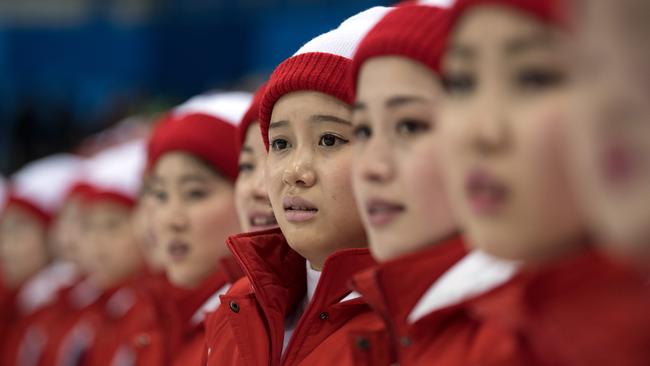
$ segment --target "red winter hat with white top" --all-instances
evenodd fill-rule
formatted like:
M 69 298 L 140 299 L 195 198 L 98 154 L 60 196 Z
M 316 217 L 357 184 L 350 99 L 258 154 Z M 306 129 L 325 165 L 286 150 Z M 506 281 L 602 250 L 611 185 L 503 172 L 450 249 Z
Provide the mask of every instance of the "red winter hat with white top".
M 449 29 L 449 8 L 452 4 L 453 0 L 429 0 L 427 1 L 413 2 L 396 8 L 384 16 L 368 33 L 361 42 L 353 58 L 353 65 L 351 69 L 352 80 L 356 86 L 360 69 L 364 62 L 373 57 L 390 56 L 402 56 L 418 62 L 429 68 L 435 74 L 439 74 L 439 65 L 441 56 L 444 49 Z
M 354 95 L 352 81 L 349 75 L 352 57 L 360 41 L 366 34 L 391 8 L 383 7 L 374 7 L 347 19 L 338 28 L 314 38 L 298 50 L 294 55 L 283 62 L 275 69 L 270 78 L 260 104 L 260 128 L 267 151 L 269 146 L 268 135 L 268 130 L 274 105 L 282 96 L 292 92 L 304 90 L 319 92 L 330 95 L 348 104 L 352 104 Z
M 105 149 L 87 161 L 85 168 L 85 176 L 84 183 L 91 188 L 84 196 L 86 203 L 111 202 L 121 204 L 131 208 L 135 203 L 142 185 L 142 174 L 145 168 L 146 156 L 145 144 L 143 140 L 138 139 Z
M 8 195 L 4 207 L 18 206 L 26 210 L 47 226 L 60 208 L 69 189 L 78 180 L 82 170 L 82 159 L 74 155 L 68 154 L 58 154 L 40 159 L 27 165 L 9 178 Z
M 250 105 L 252 97 L 250 93 L 238 92 L 228 92 L 196 96 L 168 113 L 157 125 L 150 139 L 148 147 L 148 168 L 152 169 L 158 160 L 166 153 L 176 151 L 186 152 L 202 160 L 207 163 L 233 182 L 236 180 L 238 172 L 238 137 L 237 126 Z

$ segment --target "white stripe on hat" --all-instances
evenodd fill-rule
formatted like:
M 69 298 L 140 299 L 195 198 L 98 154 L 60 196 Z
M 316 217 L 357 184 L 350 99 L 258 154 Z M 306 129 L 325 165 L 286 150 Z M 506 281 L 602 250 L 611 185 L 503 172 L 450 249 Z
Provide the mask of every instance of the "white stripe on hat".
M 252 101 L 253 95 L 246 92 L 224 92 L 220 93 L 206 94 L 193 97 L 173 110 L 176 115 L 198 113 L 207 114 L 236 126 L 237 126 L 248 109 Z
M 335 29 L 314 38 L 299 49 L 294 55 L 295 56 L 307 53 L 327 53 L 340 56 L 351 59 L 358 45 L 365 36 L 383 16 L 394 8 L 377 6 L 364 11 L 353 16 L 347 19 L 343 22 Z
M 82 159 L 76 156 L 69 154 L 58 154 L 40 159 L 27 165 L 13 175 L 10 180 L 11 190 L 11 195 L 29 202 L 45 212 L 54 215 L 62 203 L 69 188 L 76 182 L 80 175 L 82 170 Z
M 452 6 L 454 4 L 455 0 L 419 0 L 416 4 L 422 5 L 433 6 L 441 8 L 448 8 Z

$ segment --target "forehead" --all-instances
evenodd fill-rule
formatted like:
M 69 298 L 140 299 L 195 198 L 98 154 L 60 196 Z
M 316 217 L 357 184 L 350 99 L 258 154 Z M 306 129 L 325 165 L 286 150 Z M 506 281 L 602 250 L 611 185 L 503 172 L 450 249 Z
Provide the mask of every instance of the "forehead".
M 383 56 L 372 58 L 365 62 L 361 68 L 359 75 L 357 98 L 362 99 L 367 97 L 386 96 L 401 94 L 423 93 L 428 95 L 434 92 L 439 85 L 437 77 L 434 72 L 424 65 L 418 62 L 405 57 L 397 56 Z
M 189 174 L 202 175 L 209 176 L 216 175 L 208 166 L 190 154 L 182 152 L 170 152 L 163 155 L 156 163 L 153 176 L 150 183 L 154 183 L 162 178 L 167 178 L 176 177 Z
M 131 215 L 131 210 L 125 206 L 108 201 L 104 202 L 100 202 L 94 203 L 90 205 L 87 211 L 87 215 L 91 218 L 97 219 L 102 218 L 127 218 Z
M 496 5 L 480 5 L 468 10 L 459 20 L 453 30 L 451 48 L 462 46 L 468 46 L 476 48 L 503 50 L 506 42 L 524 41 L 531 38 L 537 41 L 541 44 L 551 36 L 552 27 L 521 11 L 504 6 Z M 453 51 L 449 56 L 460 56 L 463 55 Z
M 305 122 L 315 116 L 334 116 L 343 119 L 348 119 L 350 112 L 350 106 L 336 98 L 327 94 L 315 91 L 299 91 L 286 94 L 279 99 L 274 105 L 270 123 L 270 131 L 276 124 L 280 127 L 298 128 L 309 127 Z M 281 125 L 277 124 L 282 121 Z

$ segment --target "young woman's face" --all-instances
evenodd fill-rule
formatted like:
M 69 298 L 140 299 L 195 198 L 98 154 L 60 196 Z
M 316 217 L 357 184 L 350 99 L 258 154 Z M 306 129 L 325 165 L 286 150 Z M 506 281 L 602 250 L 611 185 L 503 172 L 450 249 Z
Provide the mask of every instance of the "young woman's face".
M 0 268 L 3 272 L 2 277 L 6 285 L 11 288 L 17 288 L 48 263 L 49 257 L 46 240 L 46 229 L 43 223 L 22 208 L 14 206 L 9 206 L 0 219 Z
M 308 260 L 317 269 L 321 267 L 325 259 L 336 250 L 348 247 L 363 247 L 367 244 L 365 234 L 353 195 L 350 169 L 354 150 L 350 144 L 353 136 L 350 107 L 337 99 L 322 93 L 309 91 L 300 91 L 284 95 L 274 106 L 269 131 L 270 149 L 266 165 L 266 173 L 269 195 L 276 218 L 290 246 Z
M 499 6 L 478 6 L 467 12 L 455 27 L 443 63 L 445 94 L 441 117 L 447 181 L 451 200 L 471 245 L 503 258 L 531 261 L 544 260 L 576 247 L 583 234 L 582 220 L 569 190 L 563 167 L 561 126 L 569 123 L 569 83 L 566 77 L 565 61 L 560 55 L 563 33 L 522 13 Z
M 170 152 L 161 157 L 156 163 L 151 182 L 151 190 L 154 197 L 156 215 L 154 215 L 156 238 L 166 254 L 167 275 L 171 282 L 181 287 L 195 287 L 216 270 L 220 259 L 228 255 L 226 244 L 227 237 L 240 231 L 234 200 L 234 188 L 232 183 L 192 156 L 181 152 Z
M 278 226 L 268 196 L 264 172 L 267 154 L 260 132 L 259 122 L 250 125 L 247 131 L 245 140 L 239 158 L 239 174 L 235 186 L 235 195 L 240 224 L 244 232 L 258 231 Z
M 353 175 L 355 194 L 369 238 L 370 247 L 376 259 L 385 260 L 424 248 L 453 233 L 457 226 L 442 186 L 440 159 L 440 139 L 435 113 L 438 107 L 441 90 L 439 79 L 426 67 L 407 58 L 390 56 L 370 59 L 361 68 L 358 85 L 357 100 L 353 115 L 356 153 L 354 154 Z
M 84 244 L 92 248 L 92 265 L 93 271 L 91 275 L 103 286 L 107 287 L 116 285 L 133 275 L 141 268 L 142 258 L 136 242 L 135 235 L 132 224 L 132 214 L 131 209 L 122 205 L 106 201 L 89 204 L 85 216 Z
M 624 0 L 615 2 L 598 1 L 585 3 L 581 12 L 584 16 L 578 28 L 579 39 L 576 43 L 579 50 L 576 64 L 577 84 L 577 118 L 571 129 L 573 168 L 577 188 L 595 231 L 614 249 L 629 251 L 634 255 L 642 254 L 647 259 L 650 254 L 650 106 L 650 83 L 648 67 L 650 56 L 647 46 L 647 41 L 650 31 L 646 17 L 650 8 L 646 0 Z

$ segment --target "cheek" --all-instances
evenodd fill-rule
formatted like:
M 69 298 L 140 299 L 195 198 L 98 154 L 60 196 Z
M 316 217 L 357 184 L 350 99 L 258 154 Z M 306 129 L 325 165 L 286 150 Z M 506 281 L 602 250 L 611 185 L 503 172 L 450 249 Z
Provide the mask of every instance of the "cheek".
M 321 187 L 328 198 L 338 207 L 354 205 L 354 198 L 352 186 L 352 154 L 351 151 L 343 153 L 336 157 L 318 165 L 324 167 L 319 173 L 319 177 L 321 181 Z
M 226 240 L 225 236 L 229 235 L 232 228 L 232 223 L 237 221 L 233 197 L 226 195 L 212 198 L 194 207 L 190 214 L 191 226 L 193 236 L 192 240 L 202 247 L 215 247 L 215 241 Z
M 521 157 L 518 164 L 521 168 L 520 174 L 527 187 L 523 187 L 522 192 L 529 192 L 537 197 L 530 197 L 530 199 L 539 202 L 541 207 L 561 203 L 567 207 L 573 202 L 567 163 L 566 128 L 567 124 L 571 123 L 568 110 L 562 106 L 550 105 L 526 119 L 531 122 L 522 127 L 517 134 L 520 136 L 520 143 L 515 142 Z
M 274 201 L 278 200 L 283 187 L 284 186 L 282 178 L 283 174 L 285 168 L 282 160 L 275 158 L 268 158 L 266 162 L 266 168 L 264 173 L 267 184 L 268 191 L 270 200 Z
M 403 157 L 401 165 L 402 176 L 400 180 L 405 188 L 404 193 L 412 202 L 417 202 L 428 203 L 440 199 L 443 194 L 441 155 L 442 147 L 439 139 L 429 138 L 428 139 L 418 142 L 409 153 L 408 156 Z
M 249 177 L 245 177 L 241 176 L 237 181 L 235 185 L 235 203 L 239 214 L 242 215 L 245 207 L 245 203 L 250 199 L 251 189 L 251 183 Z

